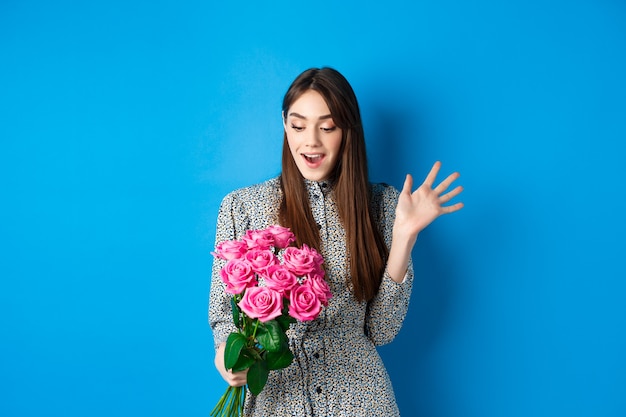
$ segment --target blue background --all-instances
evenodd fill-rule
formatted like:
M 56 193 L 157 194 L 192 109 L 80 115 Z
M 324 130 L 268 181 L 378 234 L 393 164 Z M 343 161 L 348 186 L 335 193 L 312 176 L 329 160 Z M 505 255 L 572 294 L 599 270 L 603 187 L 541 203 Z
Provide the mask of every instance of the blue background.
M 278 175 L 281 143 L 280 102 L 291 80 L 307 67 L 330 65 L 347 75 L 359 98 L 365 123 L 372 179 L 400 186 L 407 171 L 422 179 L 435 159 L 443 160 L 443 172 L 462 172 L 464 211 L 439 220 L 421 235 L 414 251 L 416 278 L 409 314 L 399 338 L 380 350 L 392 377 L 402 415 L 442 417 L 563 416 L 626 416 L 626 285 L 624 281 L 626 94 L 626 4 L 619 0 L 523 0 L 340 2 L 180 2 L 67 2 L 3 1 L 0 7 L 0 416 L 206 416 L 226 386 L 213 367 L 212 339 L 206 317 L 216 213 L 221 199 L 228 191 Z

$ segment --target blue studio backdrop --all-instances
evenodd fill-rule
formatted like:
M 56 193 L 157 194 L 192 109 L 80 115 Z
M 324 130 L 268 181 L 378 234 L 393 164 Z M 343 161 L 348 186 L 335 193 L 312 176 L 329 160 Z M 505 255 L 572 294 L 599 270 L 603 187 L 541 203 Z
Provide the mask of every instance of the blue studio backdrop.
M 280 103 L 295 75 L 312 66 L 333 66 L 350 80 L 359 98 L 366 131 L 371 179 L 401 187 L 406 172 L 423 179 L 434 160 L 442 160 L 444 173 L 460 170 L 465 207 L 460 213 L 439 219 L 420 236 L 413 254 L 417 279 L 404 329 L 392 344 L 381 348 L 403 416 L 459 417 L 584 416 L 623 417 L 626 413 L 626 272 L 624 267 L 626 102 L 626 4 L 619 0 L 405 1 L 233 2 L 170 1 L 46 2 L 8 0 L 0 4 L 0 416 L 207 416 L 226 386 L 213 366 L 213 342 L 206 315 L 217 209 L 224 194 L 279 174 L 282 138 Z

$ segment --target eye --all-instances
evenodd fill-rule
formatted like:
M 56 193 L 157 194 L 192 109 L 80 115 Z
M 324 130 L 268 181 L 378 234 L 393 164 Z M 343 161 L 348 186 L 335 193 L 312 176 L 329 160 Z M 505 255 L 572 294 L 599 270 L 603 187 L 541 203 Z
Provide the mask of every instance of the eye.
M 332 126 L 334 127 L 321 127 L 321 130 L 327 133 L 328 133 L 332 132 L 336 130 L 336 126 Z
M 295 125 L 293 124 L 291 124 L 291 128 L 297 132 L 300 132 L 304 130 L 304 127 Z

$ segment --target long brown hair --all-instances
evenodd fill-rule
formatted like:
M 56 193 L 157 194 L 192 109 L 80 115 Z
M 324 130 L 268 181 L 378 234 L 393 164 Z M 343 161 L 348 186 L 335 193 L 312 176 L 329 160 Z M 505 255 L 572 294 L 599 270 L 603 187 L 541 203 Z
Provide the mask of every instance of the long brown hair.
M 346 233 L 349 269 L 355 298 L 360 301 L 369 301 L 375 296 L 379 288 L 388 255 L 388 251 L 381 233 L 376 226 L 370 206 L 371 193 L 368 178 L 368 171 L 364 135 L 358 103 L 352 88 L 346 79 L 337 71 L 331 68 L 313 68 L 303 72 L 293 82 L 284 97 L 282 108 L 285 118 L 291 105 L 306 91 L 314 90 L 321 94 L 329 108 L 334 123 L 341 129 L 343 134 L 340 150 L 340 156 L 329 179 L 333 184 L 337 208 Z M 285 132 L 283 146 L 281 183 L 283 197 L 279 212 L 279 221 L 285 226 L 291 228 L 298 240 L 299 245 L 305 243 L 319 250 L 321 245 L 321 239 L 309 204 L 308 195 L 303 178 L 291 154 Z

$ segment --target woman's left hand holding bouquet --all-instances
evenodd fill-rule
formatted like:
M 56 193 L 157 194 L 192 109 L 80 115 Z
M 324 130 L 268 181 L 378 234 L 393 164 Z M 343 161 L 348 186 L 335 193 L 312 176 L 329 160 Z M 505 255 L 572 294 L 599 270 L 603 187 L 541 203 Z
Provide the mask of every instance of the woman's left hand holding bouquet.
M 218 347 L 215 357 L 215 365 L 222 377 L 230 386 L 235 387 L 239 387 L 243 386 L 247 384 L 247 377 L 248 369 L 241 371 L 237 372 L 233 372 L 225 368 L 224 359 L 224 353 L 226 342 L 222 342 Z

